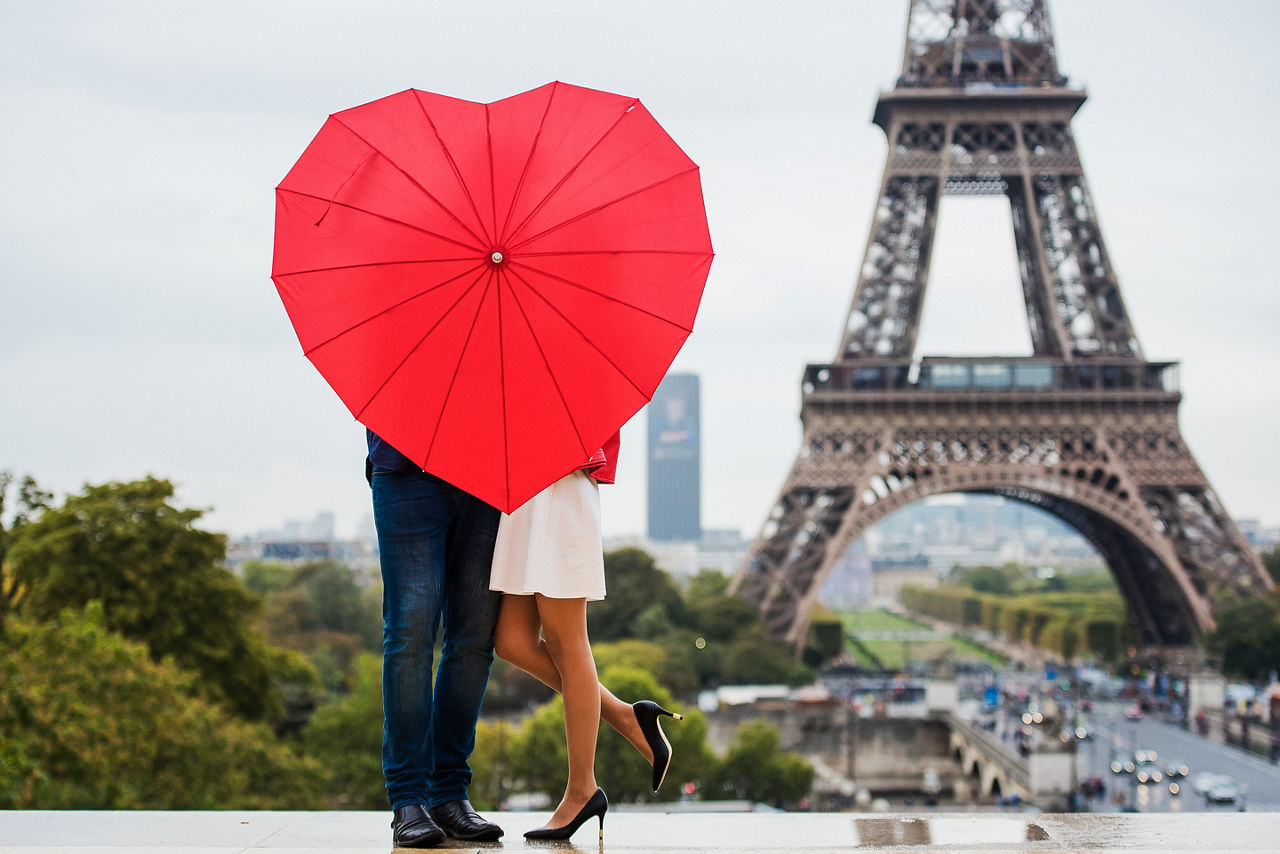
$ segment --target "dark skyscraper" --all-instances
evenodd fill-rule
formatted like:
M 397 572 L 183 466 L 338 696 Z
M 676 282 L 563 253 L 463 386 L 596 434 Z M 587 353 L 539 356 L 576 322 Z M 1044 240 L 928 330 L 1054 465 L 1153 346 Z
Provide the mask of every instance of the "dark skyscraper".
M 669 374 L 660 385 L 648 408 L 648 537 L 656 541 L 686 540 L 695 542 L 701 538 L 700 488 L 699 379 L 696 374 Z

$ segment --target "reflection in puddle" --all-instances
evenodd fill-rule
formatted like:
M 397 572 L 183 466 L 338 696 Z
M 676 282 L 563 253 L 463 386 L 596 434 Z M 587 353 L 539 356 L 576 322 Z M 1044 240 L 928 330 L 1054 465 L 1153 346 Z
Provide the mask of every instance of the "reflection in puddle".
M 900 818 L 856 819 L 859 846 L 875 846 L 917 844 L 931 844 L 928 820 L 921 819 Z
M 855 820 L 859 847 L 923 845 L 1011 845 L 1024 842 L 1041 842 L 1050 840 L 1050 836 L 1041 825 L 1021 818 L 958 816 L 953 818 L 868 818 Z

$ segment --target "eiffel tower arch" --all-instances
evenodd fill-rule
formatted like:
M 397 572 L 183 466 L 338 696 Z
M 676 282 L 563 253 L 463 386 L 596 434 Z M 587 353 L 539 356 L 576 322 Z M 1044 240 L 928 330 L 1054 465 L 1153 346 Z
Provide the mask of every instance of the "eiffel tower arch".
M 1087 97 L 1059 72 L 1046 0 L 911 0 L 901 75 L 893 89 L 879 96 L 873 119 L 890 141 L 880 191 L 857 285 L 834 362 L 806 366 L 802 384 L 802 446 L 762 529 L 733 581 L 733 590 L 758 606 L 772 634 L 802 646 L 819 590 L 838 559 L 866 530 L 889 514 L 929 495 L 953 492 L 996 494 L 1040 507 L 1071 525 L 1092 543 L 1107 563 L 1127 604 L 1132 632 L 1145 647 L 1192 645 L 1213 624 L 1214 604 L 1221 596 L 1245 596 L 1270 587 L 1270 580 L 1188 449 L 1178 427 L 1178 364 L 1144 359 L 1107 253 L 1070 123 Z M 941 195 L 1003 195 L 1009 200 L 1032 351 L 1031 357 L 915 357 L 916 341 Z

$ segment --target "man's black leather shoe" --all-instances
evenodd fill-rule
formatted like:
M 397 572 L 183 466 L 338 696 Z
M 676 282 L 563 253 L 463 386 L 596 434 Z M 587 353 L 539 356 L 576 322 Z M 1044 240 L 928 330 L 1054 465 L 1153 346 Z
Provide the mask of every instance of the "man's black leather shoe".
M 460 799 L 436 806 L 429 810 L 429 815 L 443 830 L 449 837 L 466 841 L 494 841 L 503 836 L 504 831 L 497 825 L 484 819 L 476 813 L 467 799 Z
M 445 840 L 445 833 L 431 818 L 425 806 L 421 804 L 414 804 L 395 809 L 392 824 L 394 846 L 416 848 L 435 847 Z

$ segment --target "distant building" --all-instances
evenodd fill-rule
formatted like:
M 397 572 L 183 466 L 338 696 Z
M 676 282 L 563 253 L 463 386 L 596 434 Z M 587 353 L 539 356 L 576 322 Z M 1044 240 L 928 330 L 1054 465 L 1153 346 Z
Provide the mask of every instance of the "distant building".
M 745 557 L 750 541 L 742 538 L 739 530 L 713 530 L 705 532 L 704 537 L 696 541 L 656 541 L 646 537 L 635 535 L 618 536 L 606 538 L 604 542 L 605 551 L 611 551 L 626 547 L 640 548 L 653 556 L 656 565 L 677 580 L 681 581 L 693 576 L 703 569 L 710 569 L 731 577 Z
M 311 520 L 285 520 L 280 529 L 259 531 L 256 535 L 230 540 L 224 565 L 237 575 L 242 574 L 244 563 L 251 561 L 263 561 L 293 566 L 315 561 L 330 560 L 344 565 L 351 569 L 358 583 L 364 586 L 380 582 L 380 568 L 378 546 L 372 526 L 362 520 L 356 539 L 338 539 L 335 534 L 335 518 L 333 513 L 323 510 Z
M 700 400 L 699 377 L 694 374 L 669 374 L 661 383 L 648 408 L 648 539 L 657 542 L 696 542 L 701 540 L 700 473 Z
M 833 566 L 819 594 L 819 600 L 828 606 L 840 609 L 858 608 L 865 605 L 870 599 L 872 593 L 871 586 L 872 561 L 868 555 L 865 540 L 859 539 L 852 544 Z
M 895 560 L 873 561 L 871 578 L 872 602 L 879 605 L 898 601 L 901 588 L 907 585 L 933 588 L 939 586 L 940 580 L 938 573 L 930 566 L 928 561 L 920 559 L 909 560 Z

